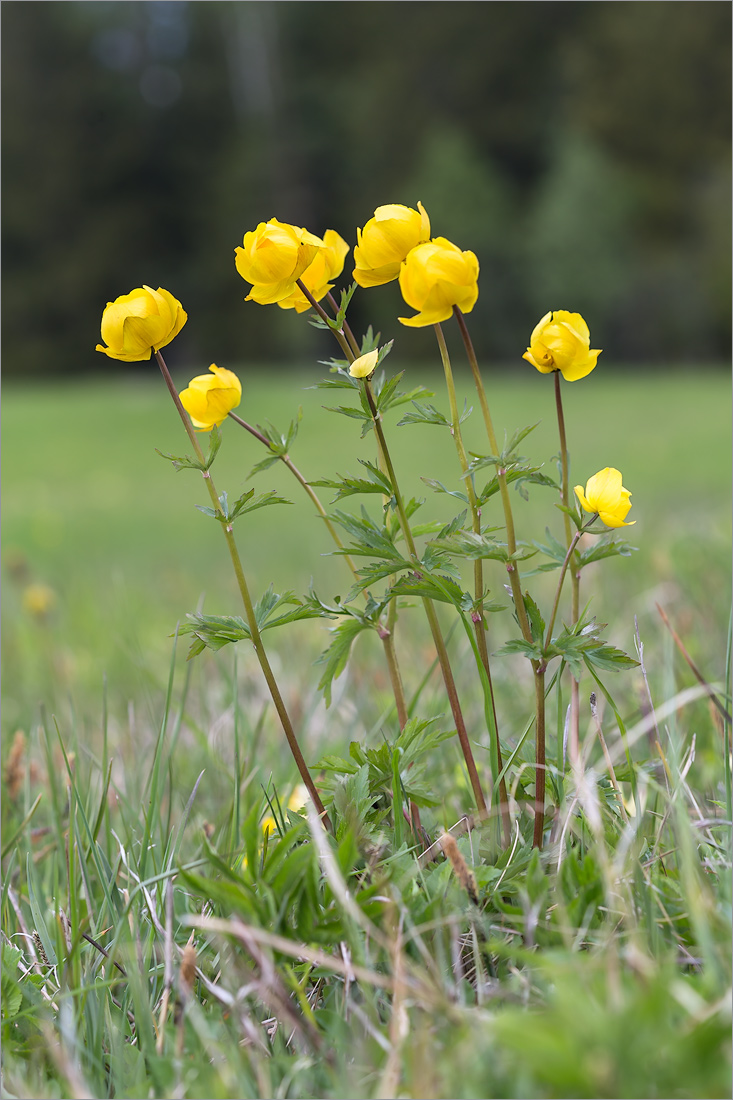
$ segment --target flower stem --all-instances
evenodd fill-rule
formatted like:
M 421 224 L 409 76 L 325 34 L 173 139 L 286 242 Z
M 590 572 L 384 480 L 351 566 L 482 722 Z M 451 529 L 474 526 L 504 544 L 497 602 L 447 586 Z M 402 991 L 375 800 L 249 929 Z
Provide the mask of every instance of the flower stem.
M 348 341 L 352 351 L 355 357 L 359 357 L 361 353 L 360 347 L 348 323 L 344 318 L 343 331 Z M 329 292 L 327 295 L 327 300 L 333 309 L 335 314 L 338 316 L 339 308 L 332 294 Z
M 479 814 L 483 817 L 487 816 L 487 808 L 461 709 L 449 659 L 436 611 L 432 600 L 423 596 L 423 602 L 436 649 L 449 701 Z M 394 493 L 397 511 L 408 552 L 417 567 L 419 567 L 419 559 L 383 430 L 380 415 L 375 403 L 368 378 L 363 383 L 375 430 L 390 482 Z
M 569 463 L 564 416 L 561 392 L 561 371 L 554 371 L 554 385 L 560 447 L 562 478 L 561 494 L 562 504 L 566 509 L 569 505 Z M 579 682 L 571 675 L 571 697 L 569 747 L 571 761 L 577 761 L 579 752 Z M 571 576 L 571 625 L 577 623 L 579 612 L 580 575 L 577 567 L 577 557 L 573 549 Z M 563 512 L 564 520 L 566 543 L 569 547 L 572 541 L 571 522 L 568 513 Z
M 242 565 L 230 524 L 221 523 L 224 532 L 243 604 L 252 643 L 291 751 L 303 781 L 307 788 L 318 814 L 326 828 L 332 832 L 332 826 L 299 746 L 293 726 L 265 651 Z M 161 372 L 200 462 L 205 463 L 197 436 L 183 407 L 165 362 L 160 352 L 155 352 Z M 204 469 L 203 475 L 214 509 L 223 516 L 221 504 L 209 471 Z
M 388 623 L 387 627 L 380 625 L 378 630 L 385 652 L 400 729 L 404 729 L 407 719 L 407 709 L 403 685 L 395 651 L 392 624 Z M 287 454 L 278 454 L 279 458 L 297 480 L 312 501 L 357 583 L 359 579 L 353 559 L 348 554 L 319 497 Z M 236 422 L 272 451 L 271 445 L 268 439 L 254 427 L 231 411 L 227 414 Z M 368 593 L 364 591 L 364 598 L 368 601 Z
M 314 297 L 310 291 L 300 278 L 297 282 L 298 287 L 336 338 L 345 354 L 347 360 L 352 363 L 358 352 L 355 354 L 343 329 L 334 327 L 333 320 L 326 311 Z M 352 333 L 351 340 L 356 344 Z
M 472 530 L 478 535 L 481 531 L 481 517 L 472 476 L 469 472 L 469 463 L 462 436 L 460 419 L 451 362 L 441 325 L 435 323 L 434 328 L 444 369 L 451 416 L 451 433 L 454 439 L 467 493 L 472 519 Z M 489 732 L 493 742 L 495 775 L 502 776 L 503 764 L 486 635 L 487 629 L 483 604 L 484 587 L 483 580 L 483 561 L 477 558 L 474 562 L 474 589 L 475 611 L 473 619 L 478 652 L 488 682 L 491 723 Z M 505 779 L 501 777 L 499 781 L 499 804 L 504 830 L 505 842 L 508 846 L 511 841 L 511 824 Z
M 536 725 L 536 793 L 534 845 L 542 848 L 544 821 L 545 764 L 545 713 L 544 664 L 535 660 L 531 660 L 535 683 Z M 507 562 L 507 571 L 518 621 L 524 640 L 531 644 L 533 640 L 521 586 L 519 567 L 514 557 L 517 548 L 513 516 L 506 478 L 506 471 L 501 465 L 497 465 L 497 476 L 504 516 L 508 551 L 511 559 Z M 461 333 L 478 396 L 491 451 L 498 459 L 500 452 L 474 347 L 461 310 L 455 305 L 453 311 Z

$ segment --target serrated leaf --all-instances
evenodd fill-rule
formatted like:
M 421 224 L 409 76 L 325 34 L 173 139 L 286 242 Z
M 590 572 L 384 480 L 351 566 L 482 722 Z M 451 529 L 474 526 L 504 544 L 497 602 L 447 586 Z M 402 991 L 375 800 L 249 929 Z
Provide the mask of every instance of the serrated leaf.
M 230 522 L 241 515 L 246 514 L 267 506 L 279 504 L 291 504 L 292 502 L 282 497 L 278 496 L 274 490 L 265 493 L 253 498 L 254 490 L 250 490 L 242 495 L 235 503 L 229 516 Z
M 418 572 L 412 572 L 397 581 L 390 589 L 390 595 L 417 596 L 444 602 L 463 609 L 466 598 L 472 603 L 472 598 L 451 578 L 446 576 L 438 577 Z
M 621 650 L 609 645 L 597 646 L 584 651 L 583 655 L 587 664 L 610 671 L 618 671 L 639 666 L 639 662 L 629 656 Z
M 451 422 L 438 410 L 434 406 L 413 401 L 414 413 L 406 413 L 398 423 L 397 427 L 409 424 L 432 424 L 444 427 L 449 427 Z
M 599 536 L 598 541 L 591 547 L 578 553 L 578 565 L 581 569 L 592 562 L 615 556 L 629 556 L 638 549 L 625 542 L 614 539 L 613 533 L 608 532 Z
M 352 644 L 357 636 L 365 630 L 370 628 L 371 624 L 353 617 L 349 617 L 340 622 L 331 632 L 332 641 L 325 651 L 320 656 L 317 663 L 325 665 L 318 687 L 323 693 L 326 706 L 330 708 L 332 696 L 332 683 L 344 670 L 348 661 Z
M 497 655 L 502 655 L 521 654 L 532 660 L 542 661 L 544 656 L 542 646 L 538 644 L 531 644 L 522 639 L 511 639 L 496 651 Z
M 423 477 L 421 480 L 430 488 L 435 492 L 446 494 L 462 501 L 467 504 L 469 503 L 467 495 L 463 492 L 450 490 L 439 481 Z
M 187 455 L 183 456 L 176 456 L 170 453 L 164 452 L 156 448 L 156 453 L 173 464 L 176 471 L 189 468 L 201 471 L 205 469 L 204 465 L 198 460 Z
M 473 560 L 489 559 L 503 561 L 509 561 L 509 555 L 505 544 L 496 541 L 485 534 L 460 530 L 447 537 L 431 540 L 429 545 L 436 549 L 454 556 L 458 556 Z
M 544 641 L 545 624 L 537 604 L 527 591 L 524 594 L 524 603 L 528 618 L 533 641 L 540 644 Z

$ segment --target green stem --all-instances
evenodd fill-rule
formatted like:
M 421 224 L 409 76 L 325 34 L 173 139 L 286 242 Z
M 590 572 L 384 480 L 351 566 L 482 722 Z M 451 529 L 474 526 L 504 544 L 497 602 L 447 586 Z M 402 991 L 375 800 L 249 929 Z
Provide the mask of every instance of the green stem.
M 465 725 L 447 651 L 433 602 L 425 596 L 423 602 L 436 649 L 448 697 L 478 810 L 482 818 L 488 814 L 486 803 Z M 380 414 L 376 406 L 368 379 L 363 379 L 364 390 L 372 415 L 373 423 L 390 482 L 394 493 L 397 511 L 408 552 L 418 570 L 420 562 L 382 426 Z
M 358 350 L 356 356 L 343 329 L 333 327 L 333 320 L 326 311 L 314 297 L 310 291 L 300 278 L 297 282 L 298 287 L 334 335 L 345 354 L 346 359 L 350 364 L 358 355 Z M 352 334 L 351 339 L 354 339 Z
M 558 369 L 554 372 L 554 386 L 560 447 L 562 478 L 561 494 L 562 504 L 566 509 L 569 505 L 569 463 L 564 416 L 561 392 L 561 373 Z M 579 683 L 571 673 L 571 699 L 569 743 L 571 760 L 577 760 L 579 749 Z M 571 624 L 573 625 L 578 621 L 580 593 L 580 575 L 577 565 L 577 555 L 573 552 L 571 575 Z M 563 512 L 566 542 L 569 547 L 572 539 L 570 518 L 567 512 Z
M 472 476 L 469 472 L 469 462 L 462 436 L 461 425 L 451 362 L 441 325 L 435 323 L 434 328 L 444 370 L 451 414 L 451 433 L 454 439 L 471 511 L 473 533 L 481 534 L 481 517 Z M 502 776 L 503 765 L 495 702 L 486 635 L 487 629 L 483 604 L 484 585 L 483 578 L 483 561 L 477 558 L 474 562 L 474 596 L 475 604 L 473 620 L 479 659 L 486 675 L 492 719 L 490 733 L 493 743 L 495 776 Z M 501 778 L 499 782 L 499 802 L 504 831 L 506 846 L 511 843 L 511 821 L 505 780 Z
M 265 651 L 239 554 L 230 524 L 221 523 L 224 532 L 243 604 L 252 643 L 291 751 L 303 781 L 307 788 L 320 818 L 327 829 L 333 831 L 331 824 L 298 743 L 294 729 Z M 205 460 L 198 439 L 182 404 L 162 355 L 156 350 L 156 357 L 163 376 L 199 460 L 203 464 Z M 203 475 L 214 509 L 223 516 L 219 498 L 209 471 L 204 469 Z
M 580 529 L 575 534 L 572 538 L 562 565 L 555 595 L 554 602 L 547 630 L 545 644 L 545 648 L 548 648 L 550 644 L 564 580 L 568 566 L 573 556 L 578 542 L 582 536 L 595 521 L 598 515 L 596 512 L 587 523 Z
M 545 714 L 544 665 L 536 660 L 531 660 L 535 683 L 536 721 L 536 799 L 534 845 L 541 848 L 544 817 L 545 763 Z M 505 470 L 501 465 L 497 465 L 497 477 L 504 516 L 508 551 L 512 558 L 507 564 L 507 571 L 518 621 L 524 640 L 531 644 L 533 640 L 523 595 L 518 565 L 513 556 L 516 552 L 516 536 Z M 500 452 L 474 347 L 461 310 L 455 305 L 453 311 L 461 333 L 473 377 L 492 454 L 499 457 Z
M 355 356 L 358 357 L 361 355 L 361 349 L 348 323 L 344 319 L 343 330 L 345 335 Z M 338 315 L 339 308 L 332 294 L 329 292 L 327 295 L 327 300 L 333 309 L 335 314 Z
M 395 651 L 393 635 L 393 623 L 388 620 L 387 627 L 379 625 L 377 629 L 384 648 L 400 729 L 404 728 L 408 717 L 403 685 Z M 348 554 L 319 497 L 286 453 L 278 456 L 303 488 L 317 509 L 329 532 L 357 583 L 359 579 L 353 559 Z M 270 444 L 266 437 L 255 428 L 231 411 L 228 415 L 271 450 Z M 364 598 L 368 601 L 368 592 L 363 592 Z M 394 602 L 390 606 L 390 612 Z

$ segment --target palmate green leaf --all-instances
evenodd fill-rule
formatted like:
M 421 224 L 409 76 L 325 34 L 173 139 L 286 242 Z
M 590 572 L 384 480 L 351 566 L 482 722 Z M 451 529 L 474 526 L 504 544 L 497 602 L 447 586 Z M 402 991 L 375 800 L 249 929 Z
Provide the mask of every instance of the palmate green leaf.
M 638 662 L 619 649 L 606 643 L 600 636 L 606 624 L 599 624 L 593 619 L 587 622 L 583 616 L 573 628 L 564 627 L 562 631 L 552 642 L 547 654 L 548 658 L 560 655 L 567 663 L 573 676 L 578 680 L 582 672 L 583 664 L 610 671 L 618 671 L 638 666 Z
M 332 699 L 332 683 L 344 670 L 348 661 L 352 644 L 359 634 L 368 629 L 373 629 L 373 623 L 362 619 L 350 616 L 341 621 L 331 632 L 332 641 L 325 651 L 320 656 L 317 663 L 325 665 L 324 670 L 317 688 L 323 693 L 326 706 L 330 707 Z
M 241 515 L 275 504 L 291 504 L 292 502 L 280 496 L 273 490 L 255 497 L 253 488 L 241 495 L 230 509 L 227 491 L 222 492 L 219 497 L 220 511 L 208 506 L 195 505 L 195 507 L 202 513 L 223 523 L 230 524 Z
M 473 598 L 461 589 L 460 585 L 453 579 L 447 576 L 438 576 L 416 572 L 412 572 L 398 580 L 389 590 L 391 596 L 414 596 L 431 599 L 450 604 L 463 610 L 469 610 L 473 605 Z
M 590 563 L 614 556 L 629 556 L 638 549 L 623 541 L 614 538 L 614 533 L 609 531 L 599 536 L 595 544 L 578 553 L 578 567 L 582 568 Z
M 397 562 L 402 562 L 402 558 L 396 548 L 395 544 L 385 526 L 375 524 L 366 511 L 362 506 L 360 517 L 339 511 L 334 511 L 331 518 L 351 536 L 355 543 L 354 552 L 371 554 L 375 556 L 393 559 Z
M 250 477 L 269 468 L 288 453 L 297 436 L 303 413 L 302 407 L 299 407 L 296 418 L 291 421 L 286 432 L 282 434 L 269 420 L 264 426 L 257 424 L 257 429 L 268 441 L 271 453 L 253 467 L 248 476 Z
M 163 452 L 156 448 L 156 452 L 162 457 L 172 462 L 176 471 L 186 468 L 195 469 L 203 472 L 209 470 L 221 446 L 223 436 L 219 426 L 214 426 L 211 430 L 209 436 L 209 452 L 203 463 L 189 455 L 177 456 Z
M 443 493 L 458 499 L 467 504 L 469 503 L 468 498 L 465 492 L 449 489 L 439 481 L 423 477 L 421 480 L 436 493 Z
M 499 542 L 483 533 L 479 534 L 471 531 L 459 530 L 446 537 L 431 540 L 429 545 L 435 549 L 451 555 L 471 560 L 488 559 L 503 561 L 508 561 L 510 556 L 507 549 L 506 544 Z M 490 528 L 486 530 L 497 530 L 497 528 Z
M 522 639 L 511 639 L 496 651 L 497 655 L 502 655 L 521 654 L 532 660 L 542 661 L 544 658 L 543 648 L 539 643 L 531 644 Z
M 363 493 L 379 493 L 393 499 L 392 487 L 388 477 L 372 464 L 364 460 L 358 460 L 366 468 L 369 475 L 369 480 L 339 475 L 338 480 L 324 479 L 309 482 L 310 486 L 332 488 L 336 490 L 335 502 L 352 495 Z
M 545 533 L 548 542 L 542 543 L 532 539 L 532 544 L 542 553 L 550 559 L 552 564 L 543 568 L 545 569 L 558 567 L 563 564 L 567 551 L 567 547 L 563 546 L 551 532 L 547 527 Z
M 412 424 L 432 424 L 444 427 L 450 427 L 450 422 L 441 412 L 431 405 L 413 401 L 415 412 L 411 413 L 406 413 L 398 423 L 397 427 Z
M 195 635 L 186 659 L 194 658 L 206 648 L 217 651 L 227 644 L 252 638 L 246 620 L 238 616 L 216 616 L 196 614 L 188 614 L 186 623 L 179 628 L 179 633 Z M 291 592 L 275 594 L 271 585 L 255 606 L 254 611 L 258 628 L 262 631 L 300 620 L 321 617 L 329 617 L 326 613 L 311 603 L 302 601 Z M 276 615 L 276 611 L 284 606 L 291 609 Z
M 505 479 L 507 485 L 515 484 L 517 490 L 524 499 L 528 499 L 527 484 L 536 484 L 556 489 L 560 488 L 554 479 L 543 473 L 541 467 L 526 466 L 509 469 L 506 474 Z M 482 505 L 493 496 L 500 492 L 499 479 L 495 476 L 486 483 L 478 498 L 478 505 Z
M 524 592 L 524 603 L 528 618 L 532 637 L 535 643 L 541 644 L 544 639 L 545 627 L 545 623 L 538 606 L 528 592 Z

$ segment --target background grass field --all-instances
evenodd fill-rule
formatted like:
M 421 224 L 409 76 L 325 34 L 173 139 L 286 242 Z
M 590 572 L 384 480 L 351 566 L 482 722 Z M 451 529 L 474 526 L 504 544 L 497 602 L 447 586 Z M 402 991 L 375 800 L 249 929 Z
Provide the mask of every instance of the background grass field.
M 729 872 L 722 826 L 709 824 L 726 806 L 721 730 L 704 698 L 667 716 L 662 732 L 671 778 L 649 804 L 643 861 L 610 836 L 583 839 L 561 874 L 517 854 L 495 898 L 496 853 L 463 845 L 487 901 L 478 925 L 444 863 L 411 887 L 416 861 L 405 849 L 390 857 L 385 889 L 424 933 L 423 952 L 436 953 L 413 1006 L 326 980 L 327 971 L 259 959 L 253 1012 L 277 1027 L 280 981 L 322 992 L 301 1047 L 280 1026 L 265 1054 L 242 1039 L 235 1016 L 202 985 L 185 1016 L 164 1021 L 164 955 L 182 950 L 193 922 L 242 912 L 253 926 L 345 951 L 385 973 L 402 974 L 399 948 L 363 957 L 362 924 L 376 916 L 369 890 L 336 920 L 338 882 L 320 875 L 315 847 L 291 831 L 255 863 L 263 788 L 287 792 L 296 779 L 257 669 L 244 645 L 186 663 L 183 639 L 172 662 L 171 635 L 188 610 L 240 614 L 225 547 L 216 525 L 193 507 L 206 501 L 197 473 L 175 471 L 155 450 L 183 454 L 188 443 L 162 382 L 151 367 L 150 377 L 110 375 L 61 386 L 5 386 L 3 414 L 3 748 L 7 776 L 14 731 L 26 733 L 25 770 L 4 810 L 4 919 L 15 946 L 24 945 L 23 912 L 66 960 L 58 998 L 65 1006 L 56 1041 L 27 978 L 13 1020 L 4 1087 L 8 1096 L 629 1096 L 723 1096 L 730 1084 L 725 1056 Z M 585 570 L 582 591 L 614 641 L 633 655 L 637 625 L 656 706 L 695 683 L 655 610 L 662 604 L 709 681 L 724 682 L 730 601 L 730 379 L 718 370 L 687 369 L 664 373 L 594 373 L 579 386 L 563 386 L 574 484 L 609 464 L 622 470 L 636 525 L 623 533 L 639 551 Z M 375 647 L 360 642 L 326 712 L 317 690 L 316 656 L 326 643 L 328 624 L 305 622 L 266 639 L 310 762 L 327 753 L 346 754 L 352 738 L 377 747 L 385 736 L 389 690 Z M 326 599 L 347 589 L 349 579 L 310 504 L 287 472 L 275 466 L 254 480 L 258 493 L 274 488 L 294 503 L 257 512 L 236 531 L 253 590 L 306 591 L 311 581 Z M 242 370 L 244 418 L 285 426 L 301 405 L 304 419 L 291 455 L 309 479 L 358 471 L 358 458 L 373 458 L 371 437 L 360 442 L 354 421 L 324 411 L 317 373 Z M 499 432 L 541 421 L 522 449 L 534 461 L 557 451 L 552 381 L 521 365 L 488 383 Z M 438 427 L 394 427 L 386 425 L 405 492 L 426 497 L 425 518 L 454 515 L 453 500 L 421 488 L 420 476 L 458 486 L 452 441 Z M 429 776 L 442 807 L 426 818 L 432 829 L 455 822 L 471 801 L 453 740 L 436 752 Z M 495 684 L 506 744 L 516 745 L 532 704 L 522 661 L 496 661 Z M 237 496 L 263 451 L 229 420 L 214 471 L 217 488 Z M 201 980 L 248 989 L 249 964 L 212 932 L 197 940 Z M 428 640 L 410 610 L 401 614 L 397 636 L 408 693 L 416 691 L 433 658 Z M 549 490 L 532 487 L 528 503 L 514 493 L 520 537 L 541 537 L 547 520 L 562 532 Z M 457 635 L 450 644 L 470 728 L 482 729 L 481 701 L 470 697 L 469 653 Z M 627 723 L 648 712 L 642 677 L 636 673 L 612 680 Z M 127 982 L 121 994 L 83 930 L 127 962 Z M 43 615 L 23 603 L 32 582 L 49 585 L 56 600 Z M 421 714 L 445 712 L 441 683 L 433 676 L 421 695 Z M 411 369 L 404 383 L 436 390 L 435 405 L 445 406 L 440 376 Z M 123 920 L 116 883 L 149 884 Z M 64 897 L 76 937 L 69 953 L 54 913 Z M 492 649 L 514 632 L 506 611 L 491 618 Z M 483 986 L 463 956 L 473 941 L 474 967 L 481 968 L 480 934 L 491 971 Z M 343 839 L 337 857 L 345 876 L 358 853 Z M 478 416 L 465 425 L 469 447 L 483 450 Z M 550 754 L 556 760 L 560 715 L 550 717 Z M 470 380 L 459 373 L 459 389 L 471 404 Z M 617 892 L 617 880 L 635 891 L 631 903 Z M 288 925 L 297 891 L 298 925 Z M 500 599 L 501 577 L 488 575 Z M 199 878 L 209 857 L 214 874 Z

